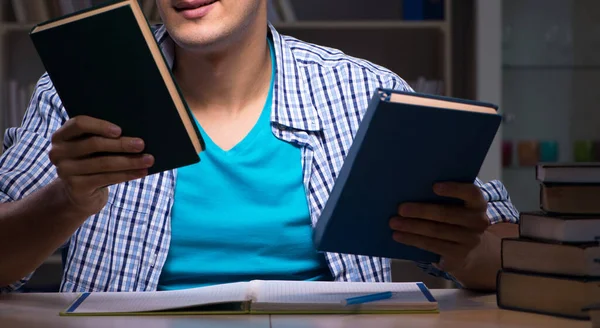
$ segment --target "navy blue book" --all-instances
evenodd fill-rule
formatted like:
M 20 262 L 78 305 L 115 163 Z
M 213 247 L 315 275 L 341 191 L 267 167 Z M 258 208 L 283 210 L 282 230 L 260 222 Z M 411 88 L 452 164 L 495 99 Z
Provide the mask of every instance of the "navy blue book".
M 403 19 L 412 21 L 417 20 L 444 20 L 444 0 L 402 0 L 402 11 Z
M 437 182 L 448 181 L 474 183 L 501 122 L 496 106 L 492 104 L 448 97 L 382 89 L 377 89 L 366 112 L 334 185 L 333 189 L 314 230 L 314 242 L 318 251 L 385 257 L 434 263 L 439 261 L 439 255 L 394 241 L 389 223 L 390 218 L 397 215 L 399 203 L 416 202 L 460 204 L 460 200 L 438 196 L 433 191 L 433 185 Z

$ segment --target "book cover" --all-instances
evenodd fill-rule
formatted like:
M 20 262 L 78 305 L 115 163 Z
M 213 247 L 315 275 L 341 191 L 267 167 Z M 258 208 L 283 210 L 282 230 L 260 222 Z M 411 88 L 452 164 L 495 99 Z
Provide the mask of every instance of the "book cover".
M 181 93 L 177 86 L 139 5 L 136 0 L 121 0 L 108 2 L 54 19 L 38 25 L 31 30 L 30 37 L 69 117 L 85 115 L 108 121 L 121 126 L 123 136 L 142 138 L 147 146 L 144 152 L 155 156 L 155 165 L 149 169 L 149 174 L 155 173 L 195 163 L 200 160 L 199 154 L 204 148 L 203 140 Z
M 501 119 L 494 105 L 445 97 L 381 89 L 376 91 L 334 185 L 333 189 L 314 230 L 314 240 L 317 250 L 323 251 L 393 258 L 437 263 L 440 255 L 393 241 L 389 219 L 397 215 L 399 204 L 407 202 L 426 202 L 452 204 L 461 204 L 459 200 L 441 197 L 433 193 L 433 185 L 437 182 L 448 181 L 474 183 L 485 157 L 498 129 Z M 394 101 L 395 97 L 404 100 Z
M 585 277 L 600 276 L 600 245 L 595 242 L 574 244 L 555 242 L 525 238 L 503 238 L 501 244 L 501 268 L 510 270 L 530 272 L 535 273 Z
M 248 282 L 234 282 L 181 290 L 140 292 L 83 292 L 59 315 L 66 316 L 149 315 L 191 315 L 252 314 L 309 314 L 406 313 L 435 313 L 439 311 L 437 301 L 423 282 L 354 282 L 308 281 L 253 280 Z M 364 296 L 383 292 L 390 293 L 389 297 L 358 304 L 344 304 L 344 300 L 359 296 Z
M 600 241 L 600 216 L 588 215 L 560 215 L 539 211 L 532 212 L 521 212 L 519 222 L 519 233 L 520 237 L 548 242 L 554 242 L 578 244 L 585 243 L 594 243 Z
M 541 314 L 573 319 L 590 320 L 589 312 L 584 309 L 588 306 L 600 302 L 600 281 L 598 277 L 586 277 L 564 276 L 503 269 L 497 272 L 497 289 L 496 300 L 499 308 L 509 310 Z
M 535 179 L 541 183 L 551 184 L 600 184 L 600 162 L 560 162 L 556 163 L 540 163 L 535 166 Z

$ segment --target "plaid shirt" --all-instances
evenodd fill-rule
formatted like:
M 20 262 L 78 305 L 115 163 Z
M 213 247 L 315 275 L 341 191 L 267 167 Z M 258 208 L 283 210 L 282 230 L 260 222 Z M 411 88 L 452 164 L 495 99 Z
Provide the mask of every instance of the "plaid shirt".
M 320 215 L 374 90 L 379 87 L 403 90 L 412 90 L 401 78 L 388 70 L 367 61 L 348 56 L 335 49 L 309 44 L 280 34 L 270 25 L 276 53 L 277 69 L 271 118 L 273 134 L 278 138 L 301 146 L 304 181 L 313 225 Z M 68 241 L 61 290 L 67 292 L 96 291 L 148 291 L 156 289 L 162 267 L 165 262 L 170 241 L 170 220 L 177 170 L 172 170 L 110 187 L 108 203 L 99 213 L 88 218 Z M 47 155 L 51 145 L 51 135 L 69 119 L 48 75 L 44 74 L 38 82 L 21 126 L 7 130 L 4 140 L 5 151 L 0 159 L 0 202 L 12 202 L 34 192 L 55 179 L 57 174 Z M 326 259 L 334 279 L 341 281 L 391 281 L 390 259 L 331 253 L 325 253 Z M 487 184 L 477 181 L 489 203 L 488 214 L 492 222 L 518 222 L 518 213 L 511 203 L 507 192 L 498 180 Z M 155 36 L 169 64 L 173 63 L 173 42 L 162 25 L 154 29 Z M 419 264 L 426 272 L 451 279 L 449 275 L 438 271 L 430 265 Z M 17 289 L 27 281 L 27 277 L 11 285 L 3 287 L 0 291 L 7 292 Z

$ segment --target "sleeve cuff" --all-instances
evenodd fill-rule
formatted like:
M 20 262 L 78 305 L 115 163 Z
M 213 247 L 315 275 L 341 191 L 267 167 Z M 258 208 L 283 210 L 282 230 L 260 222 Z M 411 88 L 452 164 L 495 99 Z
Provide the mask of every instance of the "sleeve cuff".
M 449 280 L 455 283 L 458 287 L 458 288 L 462 288 L 463 287 L 461 283 L 452 275 L 446 272 L 439 269 L 438 269 L 430 263 L 420 262 L 416 262 L 416 265 L 426 273 L 436 277 L 445 278 L 443 279 Z
M 18 281 L 7 286 L 0 287 L 0 294 L 6 294 L 11 293 L 18 292 L 20 288 L 24 286 L 31 277 L 33 274 L 33 272 L 27 276 Z

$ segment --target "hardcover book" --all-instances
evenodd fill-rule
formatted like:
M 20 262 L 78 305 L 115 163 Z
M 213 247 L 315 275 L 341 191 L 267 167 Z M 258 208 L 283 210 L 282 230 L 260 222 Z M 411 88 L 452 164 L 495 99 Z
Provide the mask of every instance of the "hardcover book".
M 105 3 L 38 24 L 30 31 L 30 37 L 69 117 L 84 115 L 108 121 L 121 127 L 123 136 L 143 138 L 146 146 L 144 152 L 154 156 L 155 164 L 147 171 L 151 174 L 199 162 L 199 155 L 204 148 L 203 140 L 182 94 L 179 89 L 137 0 L 118 0 Z
M 384 283 L 315 281 L 275 281 L 254 280 L 249 282 L 239 282 L 173 291 L 135 292 L 88 292 L 80 294 L 73 303 L 59 314 L 67 316 L 124 315 L 147 315 L 226 314 L 272 314 L 375 313 L 438 313 L 438 303 L 424 284 L 420 282 Z M 391 297 L 359 304 L 346 305 L 346 299 L 390 291 Z
M 461 200 L 437 196 L 433 190 L 434 183 L 446 181 L 474 183 L 501 122 L 496 106 L 486 103 L 440 96 L 390 90 L 378 89 L 375 94 L 365 114 L 326 204 L 314 230 L 314 240 L 317 250 L 322 251 L 395 258 L 427 262 L 438 262 L 439 255 L 415 247 L 402 244 L 393 240 L 389 220 L 397 214 L 400 203 L 415 202 L 450 204 L 462 204 Z

